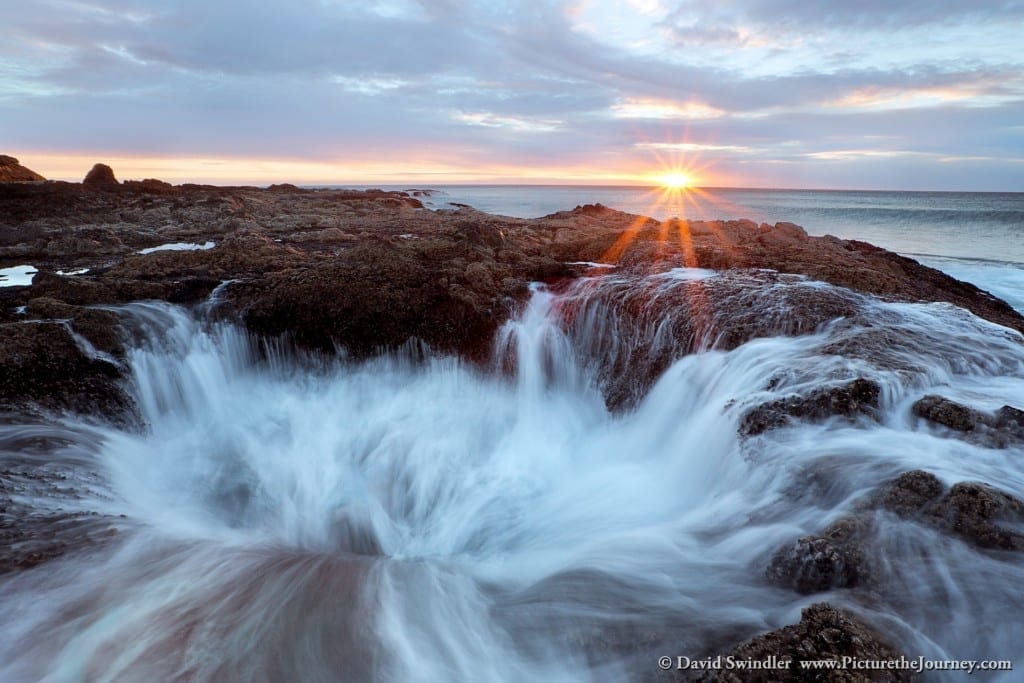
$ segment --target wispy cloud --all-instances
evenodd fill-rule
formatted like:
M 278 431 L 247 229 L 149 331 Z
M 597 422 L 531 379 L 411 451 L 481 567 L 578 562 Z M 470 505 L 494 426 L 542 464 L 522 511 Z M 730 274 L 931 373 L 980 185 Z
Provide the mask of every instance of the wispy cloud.
M 0 38 L 0 151 L 64 155 L 81 151 L 187 159 L 264 157 L 286 165 L 297 159 L 326 168 L 379 169 L 373 160 L 403 159 L 424 174 L 432 163 L 444 174 L 479 172 L 488 178 L 560 172 L 568 176 L 645 174 L 661 155 L 701 158 L 715 178 L 765 185 L 807 185 L 808 179 L 853 187 L 903 171 L 902 186 L 1022 188 L 1019 159 L 1024 156 L 1024 58 L 1017 47 L 1024 3 L 950 0 L 931 2 L 752 0 L 503 0 L 496 2 L 449 0 L 253 0 L 245 3 L 202 0 L 37 0 L 4 15 Z

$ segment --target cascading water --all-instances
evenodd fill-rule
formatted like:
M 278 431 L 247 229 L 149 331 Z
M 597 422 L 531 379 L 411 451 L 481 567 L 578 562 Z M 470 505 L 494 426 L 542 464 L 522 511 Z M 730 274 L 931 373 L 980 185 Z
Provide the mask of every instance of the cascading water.
M 602 326 L 594 310 L 567 323 L 561 307 L 601 292 L 600 277 L 558 295 L 537 287 L 525 312 L 500 332 L 496 352 L 513 375 L 484 372 L 447 357 L 415 362 L 399 354 L 359 364 L 299 362 L 226 324 L 200 324 L 182 309 L 158 303 L 128 306 L 141 340 L 129 354 L 133 390 L 145 427 L 134 431 L 70 418 L 46 425 L 0 425 L 0 449 L 30 437 L 48 445 L 35 456 L 68 484 L 24 490 L 18 502 L 36 512 L 99 512 L 88 524 L 118 531 L 102 545 L 0 580 L 0 681 L 248 680 L 541 681 L 621 680 L 655 674 L 658 655 L 693 655 L 722 650 L 753 634 L 799 620 L 800 608 L 824 598 L 861 614 L 910 655 L 934 658 L 1007 659 L 1024 639 L 1024 561 L 1012 554 L 984 552 L 930 528 L 880 513 L 870 540 L 885 558 L 872 589 L 803 596 L 768 584 L 763 570 L 776 549 L 850 512 L 857 500 L 904 470 L 925 468 L 947 483 L 979 479 L 1024 498 L 1024 448 L 990 449 L 941 436 L 909 412 L 912 401 L 934 391 L 983 408 L 1024 404 L 1024 348 L 1020 336 L 946 305 L 860 303 L 899 337 L 881 359 L 836 355 L 833 345 L 870 331 L 870 323 L 832 323 L 810 336 L 756 338 L 730 351 L 708 350 L 673 361 L 637 405 L 626 411 L 607 410 L 594 358 L 594 335 L 625 336 L 621 325 Z M 880 420 L 801 422 L 744 441 L 736 433 L 743 412 L 764 401 L 853 377 L 870 377 L 882 386 Z M 677 278 L 678 287 L 712 275 L 696 271 Z

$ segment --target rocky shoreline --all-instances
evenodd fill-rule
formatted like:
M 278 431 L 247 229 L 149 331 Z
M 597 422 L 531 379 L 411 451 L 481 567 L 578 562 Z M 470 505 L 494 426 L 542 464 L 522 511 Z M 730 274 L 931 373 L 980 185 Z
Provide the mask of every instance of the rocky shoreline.
M 0 310 L 5 350 L 31 346 L 36 338 L 67 349 L 46 353 L 47 366 L 19 351 L 0 361 L 10 379 L 0 390 L 4 409 L 22 409 L 26 403 L 69 409 L 95 405 L 95 387 L 105 371 L 89 366 L 94 359 L 74 352 L 73 335 L 79 335 L 115 361 L 122 352 L 114 314 L 87 307 L 153 299 L 195 306 L 225 282 L 216 315 L 237 320 L 256 335 L 285 336 L 299 349 L 330 353 L 342 346 L 355 359 L 399 347 L 411 339 L 421 340 L 435 350 L 486 363 L 496 329 L 522 306 L 530 282 L 560 283 L 603 271 L 586 264 L 611 263 L 622 272 L 662 272 L 677 267 L 711 268 L 730 275 L 704 289 L 702 308 L 681 324 L 676 336 L 690 340 L 688 352 L 712 331 L 719 336 L 717 347 L 729 349 L 758 336 L 807 333 L 855 310 L 846 295 L 817 291 L 798 296 L 771 286 L 782 276 L 800 276 L 891 301 L 946 301 L 998 324 L 1024 332 L 1024 319 L 1004 302 L 983 291 L 909 259 L 858 241 L 808 236 L 800 227 L 787 223 L 655 221 L 593 204 L 531 220 L 489 215 L 467 208 L 431 212 L 411 193 L 401 192 L 169 185 L 155 180 L 121 183 L 94 169 L 91 183 L 0 183 L 0 268 L 29 263 L 39 271 L 29 287 L 0 287 Z M 27 395 L 21 378 L 47 375 L 97 377 L 77 388 L 42 382 Z M 643 315 L 645 293 L 625 293 L 612 302 L 624 316 Z M 762 310 L 784 302 L 785 320 L 765 322 Z M 209 249 L 148 251 L 163 245 L 210 245 Z M 123 402 L 111 387 L 111 405 Z M 629 401 L 612 396 L 610 404 Z
M 310 190 L 283 184 L 267 188 L 172 185 L 155 180 L 119 183 L 109 168 L 96 166 L 83 183 L 0 182 L 0 269 L 29 263 L 38 270 L 30 286 L 0 286 L 0 411 L 9 419 L 44 419 L 50 413 L 68 411 L 131 425 L 138 417 L 124 387 L 124 356 L 133 330 L 116 306 L 147 299 L 204 307 L 207 315 L 239 323 L 255 335 L 283 340 L 297 352 L 332 355 L 341 350 L 354 361 L 418 341 L 486 368 L 491 361 L 495 331 L 524 305 L 532 281 L 558 288 L 605 273 L 659 274 L 681 267 L 712 269 L 724 275 L 684 301 L 656 300 L 652 291 L 610 291 L 602 303 L 626 321 L 672 318 L 672 345 L 663 349 L 642 349 L 646 364 L 626 358 L 606 383 L 606 401 L 613 410 L 627 410 L 672 360 L 702 347 L 730 349 L 757 337 L 810 334 L 833 319 L 858 316 L 864 299 L 907 302 L 947 302 L 1009 329 L 1024 333 L 1024 318 L 999 298 L 909 259 L 862 242 L 810 236 L 791 223 L 658 221 L 592 204 L 532 220 L 489 215 L 467 208 L 427 210 L 414 192 Z M 858 512 L 780 550 L 764 567 L 767 581 L 805 595 L 870 583 L 873 556 L 864 541 L 878 515 L 894 515 L 952 534 L 982 550 L 1020 551 L 1024 538 L 1012 529 L 1024 520 L 1024 504 L 984 482 L 961 482 L 947 489 L 930 473 L 911 470 L 861 504 Z M 0 572 L 23 570 L 77 548 L 85 535 L 107 538 L 92 520 L 28 521 L 14 499 L 19 486 L 55 485 L 23 466 L 0 470 Z M 894 648 L 853 616 L 819 604 L 806 610 L 802 623 L 758 637 L 735 650 L 744 656 L 771 653 L 803 658 L 896 656 Z M 751 438 L 795 420 L 873 419 L 880 387 L 860 380 L 752 408 L 741 421 L 741 436 Z M 914 405 L 914 415 L 950 431 L 950 436 L 1001 448 L 1024 441 L 1024 413 L 1012 405 L 988 415 L 939 396 L 929 396 Z M 828 282 L 833 288 L 779 288 L 778 282 Z M 870 680 L 905 680 L 902 674 Z

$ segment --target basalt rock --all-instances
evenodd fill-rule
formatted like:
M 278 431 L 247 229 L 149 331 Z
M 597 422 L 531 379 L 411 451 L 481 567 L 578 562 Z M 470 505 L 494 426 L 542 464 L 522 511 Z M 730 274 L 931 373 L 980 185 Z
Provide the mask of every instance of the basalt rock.
M 953 486 L 945 496 L 924 510 L 924 519 L 939 528 L 955 533 L 968 542 L 981 548 L 1018 551 L 1024 549 L 1024 534 L 1001 525 L 1006 523 L 1017 529 L 1024 521 L 1024 503 L 1017 499 L 989 485 L 975 482 L 962 482 Z
M 913 404 L 912 411 L 916 416 L 948 428 L 953 431 L 954 435 L 985 446 L 995 448 L 1005 448 L 1011 445 L 1024 443 L 1024 411 L 1011 406 L 1004 406 L 994 413 L 988 413 L 968 407 L 938 395 L 927 395 Z
M 82 186 L 93 189 L 113 189 L 120 186 L 111 167 L 105 164 L 96 163 L 83 179 Z
M 875 382 L 861 378 L 839 386 L 815 390 L 806 396 L 800 396 L 783 399 L 760 405 L 747 412 L 740 421 L 739 431 L 741 435 L 752 436 L 788 424 L 793 418 L 819 420 L 834 416 L 841 416 L 851 418 L 861 415 L 874 418 L 878 414 L 880 386 Z
M 355 357 L 364 357 L 384 349 L 394 349 L 415 338 L 442 352 L 454 352 L 473 359 L 486 360 L 495 330 L 504 322 L 527 292 L 528 276 L 541 274 L 546 267 L 556 271 L 559 265 L 542 259 L 525 272 L 495 260 L 488 249 L 479 247 L 475 240 L 457 241 L 403 242 L 364 241 L 348 249 L 338 258 L 283 271 L 256 283 L 241 283 L 227 291 L 251 331 L 266 335 L 288 335 L 298 346 L 332 352 L 339 344 Z
M 852 588 L 862 583 L 870 574 L 868 559 L 861 545 L 866 525 L 854 518 L 846 518 L 833 523 L 818 536 L 808 536 L 800 538 L 791 545 L 782 549 L 774 555 L 766 571 L 767 578 L 774 584 L 790 588 L 804 595 L 839 588 Z
M 0 183 L 27 182 L 37 182 L 46 180 L 43 176 L 21 165 L 18 159 L 7 155 L 0 155 Z
M 559 308 L 565 324 L 585 359 L 593 359 L 610 409 L 626 409 L 636 404 L 671 363 L 688 354 L 705 349 L 731 350 L 753 339 L 773 336 L 810 334 L 836 319 L 856 315 L 864 298 L 843 289 L 808 284 L 800 278 L 767 272 L 731 271 L 691 280 L 673 270 L 644 277 L 634 269 L 618 268 L 607 283 L 596 284 L 586 290 L 587 296 L 569 299 Z
M 987 484 L 979 482 L 959 482 L 947 490 L 934 475 L 918 470 L 905 473 L 883 488 L 870 500 L 873 504 L 919 522 L 957 535 L 970 544 L 986 549 L 1024 550 L 1024 535 L 1015 531 L 1024 520 L 1024 502 Z
M 918 514 L 930 503 L 938 499 L 946 488 L 935 475 L 921 470 L 912 470 L 899 475 L 896 479 L 881 488 L 870 500 L 870 505 L 891 511 L 902 517 L 912 517 Z
M 873 531 L 876 511 L 886 511 L 911 521 L 955 535 L 975 547 L 990 550 L 1024 550 L 1024 535 L 1014 530 L 1024 523 L 1024 502 L 986 484 L 975 482 L 961 482 L 947 489 L 935 475 L 918 469 L 902 473 L 859 504 L 853 516 L 839 520 L 817 535 L 805 536 L 782 548 L 772 557 L 766 569 L 766 577 L 774 584 L 807 594 L 840 588 L 854 588 L 863 585 L 870 579 L 874 553 L 870 545 L 870 535 Z
M 126 180 L 122 183 L 122 187 L 126 190 L 136 192 L 140 194 L 152 194 L 159 195 L 174 194 L 177 190 L 172 184 L 156 179 L 145 179 L 141 181 Z
M 826 603 L 818 603 L 804 609 L 799 623 L 776 630 L 754 638 L 725 655 L 737 661 L 764 662 L 773 656 L 777 662 L 790 662 L 787 667 L 744 671 L 716 670 L 681 679 L 706 682 L 737 683 L 841 682 L 848 683 L 914 681 L 913 672 L 906 670 L 837 669 L 829 670 L 802 668 L 801 662 L 829 660 L 842 662 L 844 657 L 851 657 L 863 661 L 876 661 L 899 660 L 902 655 L 885 637 L 852 614 L 839 610 Z
M 55 299 L 71 305 L 84 306 L 99 304 L 115 304 L 141 300 L 160 300 L 181 304 L 193 304 L 205 298 L 221 283 L 220 279 L 190 274 L 184 277 L 172 277 L 168 279 L 119 279 L 108 274 L 100 277 L 63 276 L 48 272 L 39 272 L 34 278 L 30 293 L 33 298 L 41 297 Z
M 78 334 L 97 351 L 119 359 L 123 357 L 125 352 L 119 318 L 114 312 L 70 305 L 62 301 L 50 298 L 41 297 L 29 300 L 25 311 L 29 316 L 42 320 L 64 321 L 68 323 L 73 331 Z
M 419 338 L 440 350 L 482 360 L 489 352 L 494 331 L 520 306 L 530 281 L 544 280 L 556 288 L 568 278 L 611 272 L 570 262 L 600 262 L 618 265 L 617 274 L 667 276 L 677 267 L 718 268 L 719 275 L 659 293 L 625 285 L 617 295 L 614 285 L 592 305 L 605 307 L 622 320 L 621 339 L 638 341 L 606 354 L 600 339 L 587 357 L 602 358 L 601 379 L 609 406 L 623 409 L 635 403 L 673 360 L 701 348 L 730 349 L 761 336 L 809 334 L 839 319 L 856 317 L 869 299 L 858 291 L 903 301 L 946 300 L 998 323 L 1024 331 L 1024 319 L 1001 301 L 911 260 L 856 242 L 810 236 L 793 224 L 760 225 L 750 221 L 654 221 L 594 204 L 532 220 L 489 215 L 470 209 L 426 211 L 418 199 L 403 192 L 169 185 L 153 180 L 120 184 L 102 169 L 86 184 L 0 185 L 0 263 L 32 263 L 40 269 L 27 298 L 48 297 L 71 305 L 112 304 L 147 298 L 195 304 L 225 281 L 231 281 L 222 306 L 258 334 L 287 335 L 299 345 L 331 352 L 340 345 L 355 355 L 366 355 Z M 779 408 L 811 417 L 830 411 L 845 415 L 870 414 L 871 401 L 837 394 Z M 171 242 L 216 242 L 211 251 L 138 254 L 138 250 Z M 569 304 L 561 311 L 570 330 L 584 323 L 588 311 Z M 652 324 L 664 331 L 656 343 L 640 338 Z M 55 272 L 90 267 L 88 274 L 65 278 Z M 94 187 L 116 187 L 117 192 L 96 192 Z
M 103 416 L 116 421 L 125 421 L 132 413 L 132 402 L 120 387 L 121 371 L 117 366 L 103 359 L 89 355 L 75 339 L 66 323 L 50 321 L 8 323 L 0 325 L 0 411 L 22 411 L 33 405 L 46 410 L 75 412 L 87 415 Z

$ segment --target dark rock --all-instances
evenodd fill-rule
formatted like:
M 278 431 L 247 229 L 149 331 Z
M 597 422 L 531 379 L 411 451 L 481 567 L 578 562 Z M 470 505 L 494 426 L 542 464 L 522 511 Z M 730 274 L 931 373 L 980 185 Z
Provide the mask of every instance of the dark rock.
M 997 412 L 995 416 L 995 424 L 998 428 L 1005 429 L 1017 429 L 1024 428 L 1024 411 L 1011 406 L 1003 405 Z
M 822 419 L 833 416 L 841 416 L 852 418 L 860 415 L 875 417 L 877 413 L 880 389 L 877 383 L 864 379 L 857 379 L 846 384 L 831 388 L 815 390 L 806 396 L 787 398 L 760 405 L 747 412 L 740 421 L 739 431 L 741 435 L 752 436 L 789 423 L 791 418 L 808 419 Z
M 680 266 L 722 269 L 720 276 L 662 292 L 626 284 L 619 290 L 612 286 L 592 303 L 618 316 L 623 343 L 613 350 L 600 340 L 584 355 L 608 361 L 599 370 L 609 406 L 630 407 L 674 359 L 700 348 L 730 349 L 757 337 L 810 333 L 838 319 L 859 315 L 867 298 L 842 286 L 898 300 L 944 300 L 963 306 L 990 320 L 1024 331 L 1024 320 L 1001 301 L 912 261 L 860 243 L 809 236 L 794 224 L 758 225 L 750 221 L 654 221 L 593 204 L 532 221 L 491 215 L 469 209 L 456 212 L 415 211 L 422 204 L 402 192 L 168 185 L 152 179 L 125 184 L 120 192 L 97 192 L 80 183 L 0 184 L 0 258 L 12 263 L 36 263 L 41 269 L 28 296 L 52 298 L 76 306 L 151 298 L 195 304 L 226 279 L 234 281 L 225 302 L 254 332 L 289 335 L 297 344 L 333 352 L 335 340 L 357 355 L 395 346 L 413 337 L 426 338 L 434 347 L 483 359 L 490 353 L 493 332 L 521 304 L 531 280 L 552 281 L 589 272 L 565 262 L 594 261 L 617 264 L 616 275 L 652 275 Z M 785 419 L 824 414 L 870 414 L 871 401 L 839 393 L 802 398 Z M 199 242 L 216 241 L 213 251 L 136 254 L 139 249 L 169 242 Z M 573 334 L 593 310 L 570 303 L 564 307 L 565 323 Z M 86 266 L 93 269 L 85 276 L 61 277 L 51 271 Z M 666 330 L 655 346 L 645 337 L 652 324 Z M 117 180 L 99 172 L 98 184 L 114 187 Z M 832 288 L 804 281 L 804 276 L 840 285 Z M 317 301 L 330 301 L 324 311 L 317 311 Z
M 645 271 L 637 264 L 630 269 L 619 267 L 614 277 L 591 286 L 586 297 L 569 298 L 559 309 L 582 358 L 593 359 L 609 407 L 618 410 L 633 406 L 672 362 L 695 351 L 711 348 L 729 350 L 758 337 L 810 334 L 836 319 L 857 314 L 862 297 L 842 289 L 809 285 L 798 278 L 763 272 L 729 271 L 704 280 L 678 281 L 660 272 L 639 280 Z M 602 329 L 592 329 L 595 320 L 601 320 Z
M 1003 406 L 994 414 L 987 413 L 965 406 L 943 397 L 935 395 L 927 395 L 913 404 L 912 412 L 919 417 L 944 426 L 961 434 L 968 440 L 990 448 L 1003 448 L 1020 443 L 1024 443 L 1024 411 L 1010 406 Z
M 728 654 L 736 660 L 764 661 L 774 656 L 779 660 L 792 663 L 785 669 L 749 670 L 741 674 L 727 670 L 706 672 L 691 679 L 707 682 L 742 683 L 837 682 L 861 683 L 865 681 L 890 682 L 914 680 L 913 672 L 905 670 L 826 670 L 803 669 L 799 662 L 817 660 L 841 660 L 845 657 L 874 661 L 897 660 L 902 656 L 883 636 L 851 614 L 839 610 L 826 603 L 818 603 L 804 609 L 799 623 L 761 635 L 739 646 Z
M 975 546 L 986 549 L 1015 550 L 1024 549 L 1024 535 L 1000 525 L 1005 522 L 1013 526 L 1024 523 L 1024 502 L 986 484 L 975 482 L 959 482 L 947 491 L 934 475 L 918 470 L 903 474 L 883 488 L 868 501 L 868 507 L 876 506 L 941 530 L 953 533 Z
M 891 511 L 901 516 L 908 517 L 916 515 L 929 503 L 939 497 L 945 489 L 944 485 L 932 474 L 921 470 L 913 470 L 902 474 L 875 494 L 871 500 L 872 505 Z
M 970 432 L 980 425 L 985 423 L 985 417 L 981 412 L 973 410 L 950 400 L 936 395 L 930 395 L 924 397 L 913 404 L 912 410 L 915 415 L 948 427 L 957 431 Z
M 188 304 L 196 303 L 207 297 L 223 280 L 200 274 L 174 275 L 162 280 L 158 278 L 148 279 L 120 278 L 116 277 L 118 270 L 111 270 L 106 277 L 94 278 L 83 276 L 61 276 L 46 272 L 40 272 L 35 277 L 30 291 L 33 298 L 43 297 L 59 300 L 72 305 L 85 306 L 100 304 L 112 304 L 151 299 L 167 301 L 171 303 Z
M 999 521 L 1019 525 L 1024 521 L 1024 503 L 1009 495 L 990 486 L 974 482 L 962 482 L 953 486 L 947 494 L 927 508 L 924 512 L 925 518 L 938 527 L 953 532 L 972 544 L 985 549 L 1014 550 L 1024 550 L 1024 535 L 1000 526 Z
M 90 415 L 103 416 L 116 421 L 123 421 L 129 418 L 132 411 L 132 402 L 120 386 L 121 372 L 115 364 L 87 355 L 75 340 L 66 325 L 58 322 L 24 322 L 0 324 L 0 410 L 23 411 L 35 406 L 48 410 L 69 411 Z
M 500 229 L 494 226 L 479 222 L 466 222 L 458 225 L 457 230 L 461 237 L 471 244 L 484 247 L 497 248 L 502 246 L 505 240 L 504 236 Z
M 884 510 L 933 528 L 955 534 L 968 543 L 983 549 L 1024 550 L 1024 535 L 1000 524 L 1020 525 L 1024 520 L 1024 503 L 1003 492 L 981 483 L 969 482 L 958 483 L 948 490 L 933 474 L 919 470 L 905 472 L 858 505 L 857 516 L 842 519 L 831 525 L 818 535 L 802 537 L 775 553 L 766 569 L 766 576 L 774 584 L 807 594 L 839 588 L 853 588 L 864 584 L 871 577 L 872 549 L 867 543 L 874 524 L 873 511 Z
M 139 181 L 127 180 L 122 183 L 122 187 L 127 190 L 133 191 L 142 194 L 151 194 L 164 195 L 173 193 L 177 190 L 172 184 L 156 179 L 150 179 Z
M 110 166 L 100 163 L 96 163 L 85 177 L 82 183 L 83 186 L 94 189 L 109 189 L 119 187 L 119 184 Z
M 7 155 L 0 155 L 0 183 L 27 182 L 38 182 L 47 180 L 43 176 L 21 165 L 18 159 Z
M 51 298 L 40 297 L 30 300 L 27 305 L 27 314 L 35 318 L 67 321 L 75 332 L 81 335 L 97 350 L 120 359 L 124 352 L 120 322 L 117 315 L 109 311 L 86 308 L 81 306 L 73 306 Z
M 394 349 L 416 338 L 443 352 L 455 352 L 471 358 L 487 360 L 494 331 L 512 312 L 514 301 L 526 294 L 525 279 L 510 277 L 510 271 L 484 253 L 477 252 L 463 244 L 410 242 L 402 244 L 362 242 L 344 252 L 338 259 L 316 263 L 271 277 L 257 288 L 239 284 L 228 293 L 244 313 L 244 321 L 253 332 L 269 335 L 285 334 L 302 347 L 331 352 L 340 344 L 356 357 L 364 357 L 385 349 Z
M 767 578 L 774 584 L 790 588 L 802 594 L 808 594 L 838 588 L 851 588 L 863 582 L 869 574 L 866 557 L 860 545 L 864 530 L 861 523 L 853 518 L 836 521 L 819 536 L 809 536 L 798 539 L 790 546 L 782 549 L 773 556 L 766 571 Z

